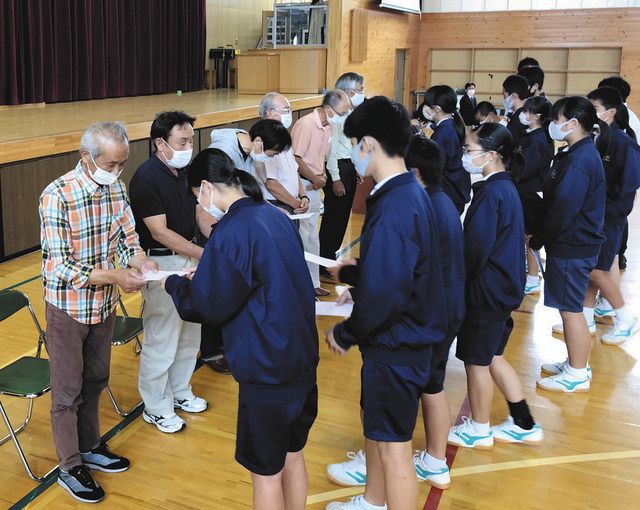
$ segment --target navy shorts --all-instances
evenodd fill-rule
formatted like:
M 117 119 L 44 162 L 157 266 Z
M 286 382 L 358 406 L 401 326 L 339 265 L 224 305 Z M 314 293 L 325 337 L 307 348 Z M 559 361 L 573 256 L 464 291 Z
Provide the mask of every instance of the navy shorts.
M 618 254 L 622 244 L 622 240 L 626 222 L 624 218 L 623 219 L 610 221 L 605 218 L 604 231 L 606 238 L 605 242 L 601 247 L 600 253 L 595 268 L 604 271 L 610 271 L 615 258 Z
M 437 344 L 433 345 L 430 374 L 429 380 L 422 393 L 431 394 L 437 394 L 443 391 L 446 372 L 446 367 L 448 360 L 449 352 L 455 336 L 452 336 L 451 338 Z
M 544 279 L 544 305 L 562 311 L 578 313 L 583 311 L 583 305 L 591 272 L 596 265 L 597 257 L 593 257 L 582 259 L 567 259 L 547 255 Z
M 308 435 L 317 415 L 318 392 L 317 386 L 309 392 L 305 398 L 290 403 L 273 405 L 263 405 L 251 404 L 240 401 L 238 405 L 236 448 L 236 461 L 253 473 L 265 476 L 275 475 L 283 469 L 287 452 L 297 452 L 303 449 L 307 441 Z
M 458 335 L 456 357 L 466 363 L 479 366 L 488 366 L 492 363 L 494 356 L 499 356 L 503 354 L 514 325 L 513 319 L 509 316 L 503 319 L 482 316 L 480 313 L 466 314 Z
M 384 442 L 405 442 L 411 440 L 415 426 L 420 398 L 424 388 L 429 380 L 430 354 L 423 365 L 386 365 L 364 358 L 361 373 L 361 408 L 363 412 L 363 422 L 364 436 L 369 440 Z

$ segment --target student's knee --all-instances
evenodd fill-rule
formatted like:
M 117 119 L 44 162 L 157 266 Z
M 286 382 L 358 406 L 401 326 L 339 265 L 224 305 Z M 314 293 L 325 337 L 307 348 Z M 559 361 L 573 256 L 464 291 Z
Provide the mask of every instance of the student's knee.
M 274 485 L 281 485 L 284 468 L 281 471 L 273 475 L 260 475 L 252 472 L 251 475 L 254 486 L 267 487 Z
M 412 452 L 412 441 L 407 441 L 405 442 L 376 442 L 377 449 L 382 459 L 400 459 L 405 460 L 407 453 L 407 451 Z

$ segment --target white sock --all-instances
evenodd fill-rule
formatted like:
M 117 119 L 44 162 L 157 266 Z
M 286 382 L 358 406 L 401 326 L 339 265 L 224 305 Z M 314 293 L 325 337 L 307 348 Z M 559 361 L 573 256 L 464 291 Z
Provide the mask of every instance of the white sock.
M 472 419 L 471 423 L 475 431 L 480 434 L 488 434 L 490 430 L 490 425 L 487 421 L 487 423 L 479 423 Z
M 594 323 L 594 308 L 583 307 L 583 313 L 587 322 L 588 327 L 589 326 Z
M 423 457 L 423 461 L 427 469 L 428 470 L 434 472 L 439 471 L 443 468 L 447 467 L 446 459 L 442 460 L 432 456 L 426 452 Z
M 536 275 L 534 276 L 527 274 L 526 279 L 526 285 L 530 287 L 539 285 L 540 283 L 540 278 Z
M 634 316 L 628 305 L 623 305 L 623 306 L 615 310 L 616 318 L 619 323 L 625 324 L 629 324 L 634 320 Z
M 587 368 L 575 368 L 568 364 L 565 373 L 570 376 L 570 378 L 577 380 L 582 380 L 587 378 L 588 376 Z
M 386 504 L 381 506 L 371 504 L 371 503 L 367 502 L 363 495 L 361 499 L 361 503 L 360 507 L 364 509 L 365 510 L 386 510 L 387 508 Z

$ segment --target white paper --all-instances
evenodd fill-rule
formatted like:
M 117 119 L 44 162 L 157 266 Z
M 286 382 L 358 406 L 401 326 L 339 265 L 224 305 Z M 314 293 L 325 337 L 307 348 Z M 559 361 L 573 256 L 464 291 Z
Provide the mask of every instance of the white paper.
M 314 213 L 308 213 L 310 212 L 298 214 L 291 214 L 285 211 L 288 217 L 292 220 L 300 220 L 307 219 L 313 216 Z
M 144 275 L 145 281 L 159 281 L 166 277 L 173 275 L 183 276 L 187 274 L 185 271 L 159 271 L 155 272 L 149 272 Z
M 337 261 L 319 256 L 305 251 L 304 254 L 306 261 L 320 265 L 329 268 L 338 266 L 339 264 Z
M 349 289 L 349 287 L 347 286 L 336 285 L 335 288 L 336 294 L 340 297 L 345 291 Z
M 542 191 L 538 191 L 537 193 L 540 198 L 543 199 L 543 193 Z
M 350 317 L 353 309 L 353 303 L 339 305 L 335 302 L 331 301 L 317 301 L 316 304 L 316 315 L 325 316 Z

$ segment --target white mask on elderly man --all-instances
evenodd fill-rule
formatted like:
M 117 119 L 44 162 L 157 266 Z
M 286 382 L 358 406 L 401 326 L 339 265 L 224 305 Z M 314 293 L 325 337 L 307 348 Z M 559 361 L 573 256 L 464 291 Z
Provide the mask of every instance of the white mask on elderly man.
M 292 122 L 292 113 L 291 112 L 284 114 L 280 114 L 280 120 L 283 125 L 287 129 L 291 126 Z
M 97 170 L 92 174 L 92 178 L 98 185 L 105 186 L 110 186 L 114 184 L 118 179 L 120 174 L 116 175 L 110 172 L 108 172 L 97 166 L 97 165 L 91 153 L 89 153 L 91 159 Z

